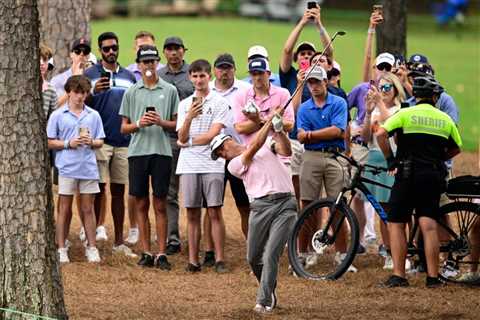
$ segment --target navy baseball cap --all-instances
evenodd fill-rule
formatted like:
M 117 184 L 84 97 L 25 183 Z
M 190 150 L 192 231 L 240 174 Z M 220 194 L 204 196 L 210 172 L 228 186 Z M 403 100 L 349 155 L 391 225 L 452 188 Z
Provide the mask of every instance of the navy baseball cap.
M 428 58 L 426 56 L 419 54 L 412 54 L 414 55 L 410 56 L 408 63 L 411 64 L 415 64 L 419 63 L 424 64 L 429 64 Z
M 270 71 L 269 64 L 267 60 L 262 58 L 257 58 L 253 59 L 249 62 L 248 67 L 249 72 L 256 72 L 254 71 L 265 72 Z
M 81 38 L 74 40 L 71 46 L 71 51 L 72 51 L 80 47 L 84 47 L 89 49 L 90 50 L 91 50 L 91 46 L 90 42 L 87 38 L 81 37 Z
M 149 60 L 154 60 L 159 61 L 160 59 L 158 51 L 156 47 L 151 45 L 142 45 L 137 52 L 137 56 L 136 61 L 138 63 L 142 61 Z
M 174 36 L 173 36 L 165 39 L 163 46 L 164 49 L 169 46 L 171 45 L 175 45 L 183 48 L 186 50 L 185 46 L 184 45 L 183 41 L 180 37 Z
M 233 56 L 231 54 L 225 53 L 226 54 L 222 54 L 217 57 L 214 63 L 214 67 L 219 67 L 223 65 L 226 65 L 231 67 L 235 67 L 235 64 Z

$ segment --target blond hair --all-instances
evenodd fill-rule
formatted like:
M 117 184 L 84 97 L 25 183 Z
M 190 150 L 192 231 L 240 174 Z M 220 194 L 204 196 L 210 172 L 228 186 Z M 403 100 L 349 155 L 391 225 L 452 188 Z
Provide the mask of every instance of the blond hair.
M 393 84 L 395 90 L 394 105 L 398 106 L 403 102 L 406 100 L 406 96 L 405 91 L 398 77 L 395 75 L 391 73 L 385 73 L 380 76 L 378 80 L 378 83 L 383 79 Z

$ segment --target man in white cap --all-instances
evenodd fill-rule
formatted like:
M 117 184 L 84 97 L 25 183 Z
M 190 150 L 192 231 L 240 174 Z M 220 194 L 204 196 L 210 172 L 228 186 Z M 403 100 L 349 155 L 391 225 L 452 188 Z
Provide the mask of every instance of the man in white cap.
M 251 60 L 252 60 L 256 58 L 261 58 L 265 59 L 269 62 L 269 57 L 267 49 L 264 47 L 259 45 L 255 45 L 251 47 L 250 47 L 247 54 L 248 62 L 249 64 Z M 281 86 L 279 75 L 275 73 L 271 73 L 269 77 L 269 79 L 270 83 L 277 86 Z M 249 76 L 242 80 L 247 82 L 252 85 L 252 80 L 251 76 Z
M 279 260 L 295 222 L 297 214 L 297 203 L 295 198 L 289 170 L 284 164 L 282 158 L 291 155 L 290 143 L 287 135 L 282 128 L 276 128 L 273 137 L 269 138 L 269 133 L 272 129 L 272 118 L 281 116 L 277 114 L 272 114 L 248 146 L 239 144 L 229 136 L 222 134 L 215 137 L 210 144 L 213 159 L 220 157 L 230 161 L 228 169 L 232 174 L 243 180 L 247 193 L 252 200 L 250 204 L 251 210 L 249 221 L 249 230 L 247 244 L 247 259 L 259 283 L 254 311 L 261 314 L 271 313 L 277 304 L 276 289 Z

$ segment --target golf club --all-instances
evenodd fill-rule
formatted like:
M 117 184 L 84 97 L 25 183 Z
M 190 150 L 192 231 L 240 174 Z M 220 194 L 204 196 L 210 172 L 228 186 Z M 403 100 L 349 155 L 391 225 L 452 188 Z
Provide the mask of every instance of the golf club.
M 347 33 L 344 31 L 337 31 L 333 36 L 332 38 L 319 56 L 323 56 L 327 50 L 330 47 L 337 36 L 343 36 Z M 309 69 L 301 83 L 303 85 L 308 77 L 308 76 L 318 64 L 319 60 L 318 60 L 312 65 L 311 65 Z M 291 102 L 295 96 L 299 91 L 299 88 L 304 86 L 298 86 L 298 84 L 295 90 L 288 101 L 286 103 L 283 108 L 284 111 L 286 108 Z

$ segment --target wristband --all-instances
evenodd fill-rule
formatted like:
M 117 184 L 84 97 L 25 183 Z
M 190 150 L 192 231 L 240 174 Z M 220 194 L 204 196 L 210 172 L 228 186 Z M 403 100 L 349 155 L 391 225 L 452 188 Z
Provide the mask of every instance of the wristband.
M 137 120 L 135 123 L 138 128 L 140 128 L 140 120 Z
M 69 140 L 64 140 L 64 149 L 68 149 L 69 147 Z
M 375 28 L 370 27 L 368 30 L 368 34 L 375 34 Z

